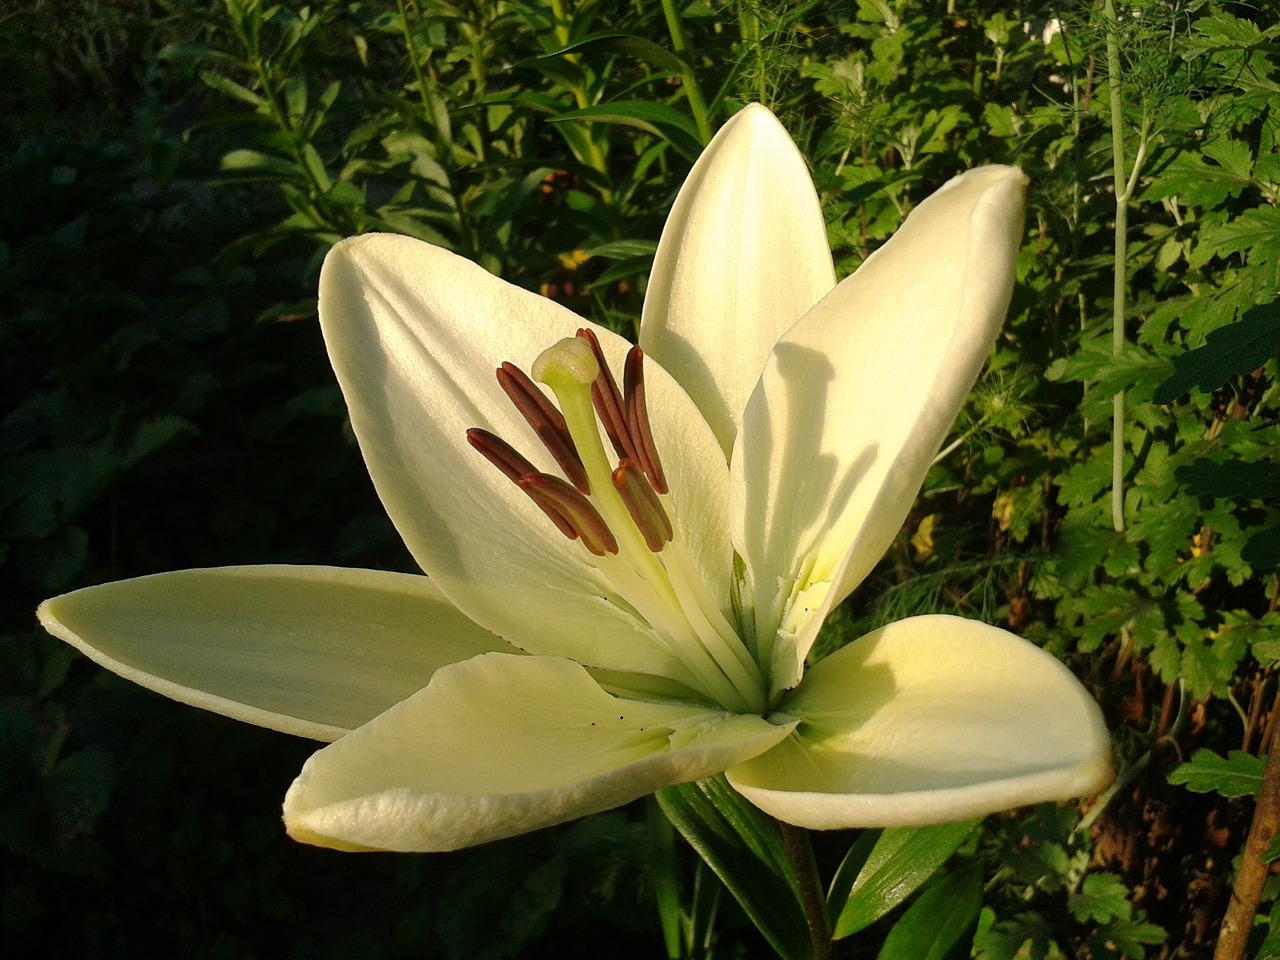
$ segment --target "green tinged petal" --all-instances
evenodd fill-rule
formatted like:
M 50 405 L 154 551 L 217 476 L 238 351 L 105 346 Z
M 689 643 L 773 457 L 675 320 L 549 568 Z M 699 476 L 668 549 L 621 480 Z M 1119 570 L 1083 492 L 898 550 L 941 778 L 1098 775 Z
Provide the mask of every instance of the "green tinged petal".
M 727 121 L 694 165 L 672 208 L 659 244 L 644 303 L 639 344 L 663 364 L 692 396 L 715 431 L 727 458 L 740 424 L 743 408 L 773 344 L 797 319 L 836 284 L 823 216 L 805 161 L 783 127 L 767 108 L 752 104 Z
M 774 750 L 727 771 L 730 782 L 752 802 L 779 819 L 813 829 L 914 826 L 963 820 L 1025 804 L 1074 798 L 1095 793 L 1111 781 L 1110 743 L 1100 710 L 1078 680 L 1056 658 L 1010 633 L 977 622 L 949 616 L 926 616 L 895 622 L 856 641 L 817 664 L 779 708 L 782 714 L 803 718 L 792 737 Z
M 512 649 L 461 615 L 425 577 L 385 572 L 309 566 L 256 566 L 177 571 L 87 588 L 46 601 L 38 610 L 40 621 L 50 633 L 77 647 L 92 660 L 134 682 L 179 701 L 268 728 L 321 740 L 334 740 L 422 688 L 440 667 L 487 652 Z
M 771 747 L 787 736 L 793 726 L 701 707 L 625 700 L 604 692 L 581 666 L 566 659 L 493 654 L 440 670 L 427 688 L 310 758 L 288 793 L 284 807 L 286 827 L 297 840 L 348 850 L 442 851 L 456 849 L 522 833 L 614 807 L 672 784 L 706 777 Z

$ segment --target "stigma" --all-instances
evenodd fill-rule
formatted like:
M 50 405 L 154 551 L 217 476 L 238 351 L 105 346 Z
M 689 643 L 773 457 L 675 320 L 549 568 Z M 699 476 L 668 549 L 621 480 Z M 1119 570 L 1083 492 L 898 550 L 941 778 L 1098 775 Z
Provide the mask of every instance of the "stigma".
M 646 399 L 643 351 L 633 346 L 625 358 L 622 388 L 612 374 L 595 333 L 581 328 L 574 337 L 563 339 L 543 351 L 531 366 L 532 377 L 508 361 L 495 370 L 500 387 L 559 469 L 559 474 L 541 470 L 503 438 L 478 427 L 466 431 L 470 444 L 529 498 L 564 537 L 580 542 L 625 607 L 645 622 L 687 669 L 698 692 L 734 712 L 762 713 L 766 704 L 764 678 L 728 604 L 709 593 L 674 525 L 666 503 L 670 490 L 650 421 Z M 538 384 L 550 389 L 553 401 Z
M 595 556 L 619 553 L 619 541 L 605 515 L 612 513 L 638 534 L 646 549 L 657 554 L 673 539 L 674 529 L 660 497 L 669 491 L 648 416 L 644 386 L 643 353 L 637 345 L 629 351 L 624 368 L 624 389 L 618 389 L 594 332 L 581 328 L 575 337 L 562 340 L 542 352 L 532 365 L 533 380 L 511 362 L 502 364 L 495 372 L 499 385 L 559 467 L 563 478 L 541 471 L 503 439 L 478 427 L 467 431 L 469 443 L 523 491 L 567 538 L 578 540 Z M 598 440 L 597 417 L 615 453 L 616 466 L 609 463 Z M 557 409 L 533 381 L 549 385 L 561 405 Z

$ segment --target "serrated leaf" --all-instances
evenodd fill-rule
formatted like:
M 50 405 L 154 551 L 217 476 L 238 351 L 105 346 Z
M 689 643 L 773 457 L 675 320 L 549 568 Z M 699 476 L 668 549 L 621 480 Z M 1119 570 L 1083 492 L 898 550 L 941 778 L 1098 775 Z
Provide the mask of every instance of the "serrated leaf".
M 890 931 L 878 956 L 878 960 L 944 960 L 975 928 L 982 904 L 981 874 L 978 865 L 972 864 L 947 876 L 927 889 L 924 893 L 905 913 Z
M 830 912 L 837 917 L 833 939 L 841 939 L 863 929 L 892 910 L 929 879 L 955 852 L 973 832 L 979 821 L 914 828 L 899 828 L 865 832 L 852 847 L 837 871 L 828 900 Z
M 1128 918 L 1131 911 L 1131 893 L 1119 877 L 1109 873 L 1095 873 L 1086 876 L 1079 891 L 1069 897 L 1068 908 L 1078 922 L 1085 923 L 1090 921 L 1104 923 L 1116 918 Z
M 1280 565 L 1280 526 L 1273 526 L 1251 535 L 1240 552 L 1241 559 L 1256 570 L 1272 569 Z
M 1227 759 L 1208 749 L 1203 748 L 1196 751 L 1189 762 L 1178 767 L 1170 773 L 1168 779 L 1170 783 L 1184 785 L 1193 792 L 1202 793 L 1214 792 L 1229 798 L 1249 796 L 1256 798 L 1260 792 L 1265 760 L 1243 751 L 1230 751 Z
M 1175 472 L 1177 479 L 1185 485 L 1188 492 L 1197 496 L 1207 495 L 1217 498 L 1237 498 L 1257 500 L 1280 499 L 1280 464 L 1266 461 L 1252 462 L 1233 460 L 1217 463 L 1205 460 L 1201 460 L 1178 468 Z
M 736 898 L 757 928 L 783 960 L 805 960 L 812 955 L 813 949 L 795 875 L 789 863 L 779 825 L 737 794 L 722 776 L 668 788 L 655 794 L 665 815 Z
M 1173 375 L 1158 386 L 1153 397 L 1154 402 L 1160 404 L 1168 403 L 1195 387 L 1207 391 L 1217 389 L 1231 377 L 1255 370 L 1268 360 L 1280 355 L 1280 300 L 1250 308 L 1239 320 L 1209 333 L 1204 345 L 1175 358 Z
M 1280 208 L 1268 207 L 1258 207 L 1249 210 L 1239 216 L 1219 226 L 1206 228 L 1200 235 L 1199 243 L 1202 248 L 1197 254 L 1200 262 L 1206 261 L 1209 256 L 1225 257 L 1235 253 L 1247 253 L 1250 263 L 1262 263 L 1280 258 Z

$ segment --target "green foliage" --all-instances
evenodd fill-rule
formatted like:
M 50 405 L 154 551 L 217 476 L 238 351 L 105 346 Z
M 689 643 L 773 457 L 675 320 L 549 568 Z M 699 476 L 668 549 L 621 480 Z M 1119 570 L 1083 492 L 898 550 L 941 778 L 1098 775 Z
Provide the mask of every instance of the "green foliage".
M 1213 792 L 1225 797 L 1252 797 L 1256 799 L 1260 791 L 1265 759 L 1239 750 L 1232 750 L 1225 759 L 1207 748 L 1195 751 L 1189 762 L 1173 770 L 1169 775 L 1169 783 L 1185 785 L 1189 790 L 1200 793 Z
M 835 875 L 828 898 L 829 909 L 835 917 L 834 938 L 841 939 L 862 930 L 898 906 L 927 880 L 954 854 L 977 827 L 976 821 L 919 828 L 905 828 L 864 832 L 850 849 Z

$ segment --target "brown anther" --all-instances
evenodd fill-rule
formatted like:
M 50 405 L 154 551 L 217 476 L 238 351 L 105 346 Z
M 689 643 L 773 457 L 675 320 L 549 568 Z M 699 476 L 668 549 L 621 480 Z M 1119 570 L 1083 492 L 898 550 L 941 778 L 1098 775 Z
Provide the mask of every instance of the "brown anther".
M 616 539 L 605 522 L 587 498 L 564 480 L 546 473 L 534 473 L 521 478 L 518 484 L 536 503 L 554 508 L 573 527 L 573 536 L 580 536 L 585 547 L 596 556 L 618 553 L 618 545 Z
M 590 488 L 586 473 L 561 413 L 523 371 L 510 362 L 504 362 L 496 371 L 496 377 L 501 387 L 555 460 L 571 483 L 583 494 L 590 493 Z
M 656 553 L 661 551 L 667 542 L 672 540 L 674 531 L 670 520 L 657 494 L 637 462 L 625 458 L 613 472 L 612 481 L 615 488 L 650 550 Z
M 577 337 L 584 339 L 591 347 L 601 372 L 592 386 L 592 400 L 600 420 L 619 459 L 637 457 L 638 453 L 628 427 L 623 396 L 612 374 L 595 333 L 588 328 L 579 328 Z
M 509 479 L 527 493 L 533 501 L 566 537 L 577 540 L 578 534 L 573 525 L 554 505 L 547 503 L 528 493 L 520 482 L 526 477 L 539 475 L 536 467 L 511 446 L 494 434 L 481 428 L 471 428 L 466 431 L 469 443 Z
M 667 494 L 668 487 L 656 446 L 647 412 L 643 370 L 643 351 L 636 345 L 628 353 L 624 369 L 626 415 L 629 432 L 635 443 L 638 461 L 657 494 Z

